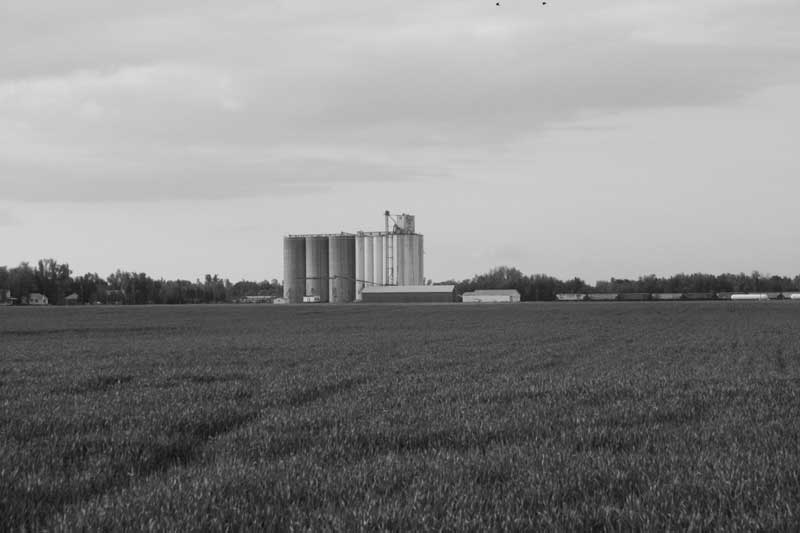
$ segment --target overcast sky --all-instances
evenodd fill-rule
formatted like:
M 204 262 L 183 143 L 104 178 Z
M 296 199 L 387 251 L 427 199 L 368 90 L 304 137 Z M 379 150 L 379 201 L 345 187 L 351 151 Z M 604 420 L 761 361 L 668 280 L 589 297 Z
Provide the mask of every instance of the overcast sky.
M 796 222 L 800 187 L 800 2 L 794 0 L 549 0 L 547 5 L 527 0 L 443 0 L 239 0 L 217 1 L 4 0 L 0 5 L 0 266 L 49 256 L 70 264 L 75 272 L 144 271 L 155 277 L 194 279 L 212 272 L 234 280 L 281 278 L 283 234 L 381 229 L 384 210 L 416 214 L 418 231 L 425 235 L 427 278 L 466 278 L 501 264 L 527 272 L 590 280 L 695 271 L 800 274 L 800 223 Z

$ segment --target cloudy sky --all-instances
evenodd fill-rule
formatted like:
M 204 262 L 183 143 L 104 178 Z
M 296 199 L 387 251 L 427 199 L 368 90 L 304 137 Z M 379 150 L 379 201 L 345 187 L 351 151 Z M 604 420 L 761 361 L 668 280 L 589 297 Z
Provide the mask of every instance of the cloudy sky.
M 547 5 L 527 0 L 433 0 L 245 0 L 213 1 L 4 0 L 0 6 L 0 265 L 48 257 L 69 262 L 74 271 L 108 274 L 117 268 L 191 279 L 214 272 L 234 280 L 282 278 L 282 235 L 380 229 L 383 210 L 415 214 L 426 245 L 426 275 L 436 280 L 467 277 L 498 265 L 513 265 L 526 272 L 594 280 L 654 273 L 752 271 L 792 275 L 800 274 L 800 227 L 795 213 L 800 192 L 800 2 L 793 0 L 549 0 Z

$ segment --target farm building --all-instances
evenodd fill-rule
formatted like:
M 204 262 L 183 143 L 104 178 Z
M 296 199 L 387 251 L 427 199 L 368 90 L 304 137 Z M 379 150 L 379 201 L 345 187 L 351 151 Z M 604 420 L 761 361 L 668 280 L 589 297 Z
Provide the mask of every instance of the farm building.
M 48 297 L 40 293 L 32 293 L 28 295 L 27 302 L 30 305 L 48 305 Z
M 614 301 L 618 299 L 618 293 L 590 293 L 586 295 L 589 301 Z
M 556 295 L 556 299 L 559 301 L 583 301 L 587 299 L 587 294 L 565 293 L 561 293 Z
M 362 301 L 366 303 L 453 303 L 455 285 L 407 285 L 405 286 L 379 286 L 365 287 L 362 291 Z
M 653 293 L 651 296 L 653 300 L 669 301 L 680 300 L 684 297 L 683 293 Z
M 73 293 L 65 297 L 65 305 L 76 305 L 80 304 L 80 298 L 78 294 L 77 293 Z
M 502 289 L 496 290 L 477 290 L 462 294 L 462 301 L 465 303 L 511 303 L 520 302 L 520 295 L 518 291 L 514 289 L 510 289 L 506 290 Z

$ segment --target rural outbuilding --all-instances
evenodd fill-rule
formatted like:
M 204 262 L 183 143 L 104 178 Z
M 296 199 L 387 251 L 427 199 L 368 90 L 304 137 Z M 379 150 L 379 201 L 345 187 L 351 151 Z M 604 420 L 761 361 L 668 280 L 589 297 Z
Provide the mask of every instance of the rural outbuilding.
M 76 305 L 80 304 L 80 298 L 78 294 L 77 293 L 73 293 L 65 297 L 65 305 Z
M 514 289 L 510 289 L 506 290 L 502 289 L 493 290 L 477 290 L 470 292 L 466 292 L 462 294 L 462 301 L 465 303 L 511 303 L 520 302 L 520 295 L 518 291 Z
M 366 303 L 453 303 L 455 285 L 407 285 L 405 286 L 383 286 L 365 287 L 362 291 L 362 301 Z
M 48 305 L 48 297 L 40 293 L 30 293 L 27 298 L 27 303 L 30 305 Z

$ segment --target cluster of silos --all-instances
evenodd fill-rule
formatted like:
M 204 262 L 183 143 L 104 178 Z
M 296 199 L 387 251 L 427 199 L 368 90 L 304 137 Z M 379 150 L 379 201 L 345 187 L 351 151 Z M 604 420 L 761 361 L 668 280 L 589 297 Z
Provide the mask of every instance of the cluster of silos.
M 350 234 L 338 234 L 336 235 L 304 235 L 288 236 L 284 238 L 284 298 L 290 303 L 302 303 L 305 297 L 315 297 L 320 302 L 343 303 L 352 302 L 355 297 L 355 236 Z
M 422 285 L 424 281 L 423 248 L 423 236 L 415 233 L 397 233 L 375 232 L 371 233 L 361 232 L 355 238 L 356 301 L 361 300 L 361 292 L 364 287 L 390 285 Z
M 386 212 L 386 231 L 314 235 L 290 235 L 284 238 L 284 298 L 290 303 L 300 303 L 305 300 L 322 302 L 345 303 L 360 299 L 363 287 L 391 285 L 424 285 L 423 252 L 423 236 L 415 233 L 414 216 L 404 214 L 396 216 L 394 227 L 390 230 L 389 219 L 393 216 Z

